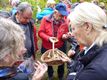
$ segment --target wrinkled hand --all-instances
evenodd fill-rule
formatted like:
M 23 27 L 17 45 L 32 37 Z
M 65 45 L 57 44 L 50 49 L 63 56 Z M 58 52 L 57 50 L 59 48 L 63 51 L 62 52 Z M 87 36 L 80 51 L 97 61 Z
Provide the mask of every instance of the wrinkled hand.
M 72 57 L 75 53 L 75 51 L 71 49 L 70 49 L 67 54 L 69 56 L 67 57 Z
M 67 39 L 73 36 L 71 32 L 69 32 L 67 33 L 62 35 L 62 39 Z
M 68 57 L 63 55 L 59 58 L 64 62 L 71 62 L 71 59 Z
M 62 39 L 68 39 L 69 38 L 67 34 L 63 34 L 62 37 Z
M 50 36 L 49 41 L 53 43 L 54 41 L 54 43 L 58 42 L 58 39 L 55 37 L 51 37 Z
M 35 62 L 35 68 L 36 70 L 33 76 L 32 80 L 41 80 L 47 70 L 47 65 L 44 63 L 40 63 L 38 60 L 36 64 Z

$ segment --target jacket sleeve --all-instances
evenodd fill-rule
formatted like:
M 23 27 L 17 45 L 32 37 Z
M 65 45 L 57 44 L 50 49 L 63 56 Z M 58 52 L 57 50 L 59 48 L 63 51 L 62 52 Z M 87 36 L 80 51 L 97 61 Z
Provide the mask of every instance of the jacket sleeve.
M 51 36 L 46 35 L 46 31 L 45 26 L 46 28 L 45 24 L 46 20 L 45 17 L 44 17 L 41 22 L 39 31 L 38 32 L 38 36 L 42 39 L 48 41 L 49 41 L 49 37 Z
M 76 39 L 73 37 L 71 37 L 67 39 L 68 41 L 68 43 L 69 41 L 71 45 L 71 49 L 75 51 L 76 51 L 77 47 L 79 46 Z
M 98 74 L 98 72 L 95 72 L 97 71 L 93 68 L 88 68 L 86 69 L 85 69 L 80 73 L 77 75 L 75 80 L 103 80 L 105 79 L 102 79 L 101 74 Z
M 36 33 L 36 26 L 34 24 L 34 31 L 33 29 L 34 33 L 34 42 L 36 50 L 37 52 L 38 48 L 37 41 L 38 41 Z
M 59 40 L 63 40 L 62 37 L 64 33 L 65 35 L 68 31 L 68 25 L 69 24 L 65 23 L 63 25 L 62 24 L 58 30 L 58 34 L 57 37 Z

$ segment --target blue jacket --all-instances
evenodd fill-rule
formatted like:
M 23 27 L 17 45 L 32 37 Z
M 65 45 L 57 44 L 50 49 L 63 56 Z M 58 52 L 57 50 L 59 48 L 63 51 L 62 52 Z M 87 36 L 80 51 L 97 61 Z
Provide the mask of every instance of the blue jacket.
M 0 67 L 0 80 L 29 80 L 29 78 L 27 74 L 20 72 L 14 67 Z
M 74 63 L 70 65 L 71 72 L 69 73 L 76 72 L 76 73 L 75 77 L 74 75 L 69 75 L 71 74 L 68 75 L 67 80 L 107 80 L 107 44 L 105 44 L 101 47 L 100 47 L 96 45 L 93 46 L 87 53 L 87 54 L 81 56 L 81 57 L 79 56 Z M 81 53 L 84 54 L 84 53 L 85 52 Z
M 53 13 L 55 11 L 53 10 L 55 9 L 51 8 L 47 7 L 49 8 L 43 8 L 45 9 L 41 12 L 38 12 L 36 16 L 37 19 L 40 20 L 45 16 Z

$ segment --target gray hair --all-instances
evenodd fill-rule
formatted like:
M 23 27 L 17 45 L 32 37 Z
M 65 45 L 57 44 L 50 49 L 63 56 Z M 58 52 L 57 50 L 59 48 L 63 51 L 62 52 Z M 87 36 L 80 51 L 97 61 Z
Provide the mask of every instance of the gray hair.
M 12 56 L 15 60 L 19 58 L 19 56 L 17 54 L 21 47 L 24 46 L 24 39 L 25 39 L 23 30 L 19 27 L 21 26 L 19 26 L 12 21 L 8 19 L 0 18 L 0 35 L 1 33 L 0 38 L 0 60 L 4 59 L 7 54 L 13 55 Z
M 72 25 L 73 24 L 79 26 L 83 25 L 85 22 L 91 23 L 93 25 L 93 29 L 94 29 L 100 33 L 100 34 L 97 39 L 96 41 L 96 45 L 97 44 L 100 46 L 102 46 L 103 43 L 107 43 L 107 30 L 106 30 L 102 27 L 105 26 L 107 23 L 107 17 L 104 11 L 98 6 L 92 3 L 86 2 L 79 4 L 74 10 L 68 17 L 70 20 Z
M 30 8 L 32 11 L 32 6 L 27 2 L 21 2 L 17 7 L 17 11 L 19 12 L 23 12 L 27 9 Z

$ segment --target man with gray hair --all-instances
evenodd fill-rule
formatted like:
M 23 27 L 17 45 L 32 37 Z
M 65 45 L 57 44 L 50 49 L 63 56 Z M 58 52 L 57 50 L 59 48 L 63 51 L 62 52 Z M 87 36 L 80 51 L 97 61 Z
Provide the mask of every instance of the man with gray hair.
M 27 58 L 31 58 L 29 57 L 34 56 L 35 49 L 34 42 L 34 31 L 33 33 L 34 27 L 34 21 L 32 19 L 32 12 L 33 14 L 32 8 L 30 4 L 26 2 L 23 2 L 19 4 L 17 8 L 17 13 L 10 18 L 17 24 L 21 26 L 20 27 L 24 30 L 26 39 L 25 42 L 25 46 L 27 50 L 27 52 L 24 56 Z
M 35 60 L 35 54 L 34 54 L 36 50 L 37 50 L 35 45 L 36 43 L 36 38 L 35 40 L 36 34 L 35 36 L 36 31 L 35 33 L 36 29 L 35 31 L 36 28 L 34 26 L 34 22 L 32 18 L 32 12 L 33 14 L 32 8 L 30 4 L 26 2 L 24 2 L 20 3 L 17 7 L 17 11 L 16 14 L 11 17 L 11 18 L 13 21 L 14 22 L 20 26 L 23 30 L 24 31 L 26 40 L 25 41 L 25 47 L 27 50 L 25 54 L 24 53 L 24 58 L 28 60 L 29 61 L 25 61 L 27 62 L 31 61 L 29 62 L 33 63 L 31 62 L 34 58 Z M 22 66 L 24 67 L 21 71 L 25 73 L 30 74 L 34 71 L 33 70 L 31 66 L 27 67 L 29 66 L 26 65 L 30 63 L 24 63 L 20 65 L 19 68 Z

